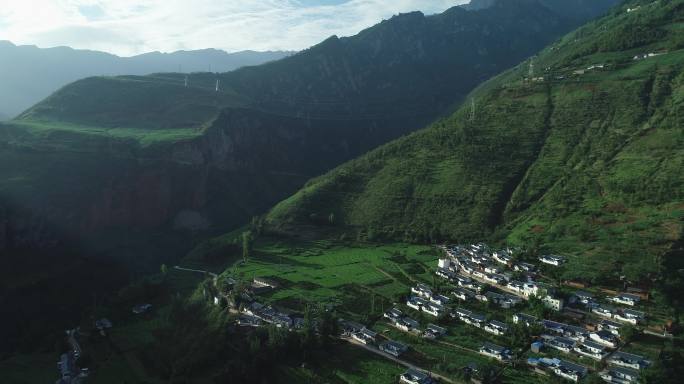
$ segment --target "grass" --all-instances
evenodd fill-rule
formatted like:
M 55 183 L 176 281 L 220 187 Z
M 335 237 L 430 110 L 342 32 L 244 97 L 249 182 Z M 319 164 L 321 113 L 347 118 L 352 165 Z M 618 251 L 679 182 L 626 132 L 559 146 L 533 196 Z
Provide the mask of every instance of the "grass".
M 305 243 L 267 240 L 258 242 L 254 249 L 254 255 L 246 263 L 226 273 L 239 275 L 247 279 L 255 277 L 274 277 L 281 283 L 281 288 L 268 297 L 269 301 L 277 303 L 307 302 L 311 301 L 343 303 L 348 309 L 361 305 L 369 305 L 370 295 L 358 295 L 359 291 L 377 296 L 378 304 L 377 311 L 381 310 L 380 303 L 390 303 L 401 295 L 406 293 L 407 286 L 402 283 L 406 278 L 401 272 L 402 268 L 434 263 L 438 256 L 430 247 L 399 244 L 376 246 L 349 246 L 330 243 Z M 401 263 L 394 261 L 396 256 L 402 254 Z
M 25 121 L 19 120 L 11 122 L 11 125 L 22 129 L 36 140 L 40 141 L 47 140 L 56 139 L 66 143 L 84 139 L 77 136 L 82 135 L 106 139 L 123 140 L 132 140 L 142 147 L 148 147 L 164 143 L 171 143 L 191 140 L 200 137 L 203 133 L 203 129 L 191 128 L 161 129 L 131 128 L 127 127 L 110 128 L 93 126 L 89 126 L 70 123 L 49 121 Z
M 334 346 L 325 361 L 314 366 L 298 367 L 282 367 L 283 374 L 278 382 L 283 384 L 314 383 L 347 384 L 385 384 L 396 383 L 398 375 L 404 372 L 405 368 L 364 350 L 344 343 Z
M 6 360 L 0 361 L 0 372 L 2 372 L 2 382 L 8 384 L 21 384 L 48 383 L 56 381 L 59 375 L 57 364 L 58 359 L 55 353 L 37 353 L 32 355 L 17 354 Z

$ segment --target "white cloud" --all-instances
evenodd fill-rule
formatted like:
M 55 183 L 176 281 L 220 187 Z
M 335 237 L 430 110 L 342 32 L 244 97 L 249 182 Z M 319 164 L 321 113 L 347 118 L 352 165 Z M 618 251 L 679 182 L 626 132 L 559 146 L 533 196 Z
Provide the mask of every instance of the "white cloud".
M 306 48 L 334 34 L 341 36 L 351 35 L 397 13 L 420 10 L 427 14 L 437 13 L 468 0 L 30 0 L 0 0 L 0 40 L 9 40 L 18 44 L 33 44 L 43 47 L 66 45 L 77 48 L 101 50 L 124 55 L 128 55 L 157 50 L 166 52 L 182 49 L 220 48 L 229 51 L 246 50 L 298 50 Z

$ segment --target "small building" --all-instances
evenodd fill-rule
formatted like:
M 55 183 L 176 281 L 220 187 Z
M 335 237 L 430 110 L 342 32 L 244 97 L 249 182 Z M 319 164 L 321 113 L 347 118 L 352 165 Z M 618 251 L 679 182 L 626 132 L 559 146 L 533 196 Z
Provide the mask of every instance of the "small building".
M 110 320 L 106 318 L 102 318 L 95 321 L 95 326 L 98 330 L 102 331 L 106 329 L 111 329 L 113 325 L 111 321 Z
M 454 279 L 456 275 L 455 274 L 455 273 L 447 269 L 441 268 L 434 273 L 438 276 L 442 278 L 450 281 Z
M 408 384 L 430 384 L 434 383 L 434 381 L 429 374 L 419 371 L 415 369 L 410 369 L 403 373 L 400 377 L 400 382 Z
M 377 333 L 370 330 L 364 327 L 363 329 L 353 334 L 352 337 L 355 340 L 361 343 L 366 345 L 375 343 L 376 339 Z
M 75 368 L 74 365 L 74 361 L 72 355 L 67 353 L 65 353 L 60 356 L 60 360 L 58 363 L 58 367 L 60 371 L 61 379 L 67 382 L 70 382 Z
M 408 346 L 398 342 L 394 341 L 387 341 L 379 345 L 379 349 L 384 352 L 393 356 L 398 357 L 400 356 L 408 350 Z
M 589 334 L 589 337 L 591 340 L 608 347 L 612 348 L 616 348 L 618 344 L 617 337 L 613 334 L 609 332 L 605 331 L 594 332 Z
M 646 317 L 645 313 L 643 312 L 628 309 L 624 309 L 614 314 L 613 318 L 619 321 L 621 321 L 636 325 L 644 321 Z
M 270 279 L 263 277 L 254 277 L 253 280 L 253 285 L 257 287 L 263 288 L 276 289 L 278 288 L 278 284 L 274 281 Z
M 546 295 L 542 300 L 543 303 L 546 307 L 551 309 L 555 311 L 560 311 L 562 310 L 564 306 L 564 302 L 563 298 L 555 297 L 550 295 Z
M 513 258 L 509 252 L 505 250 L 501 250 L 503 251 L 499 251 L 493 252 L 492 257 L 495 261 L 501 264 L 506 265 L 510 262 L 511 262 Z
M 438 262 L 438 268 L 447 270 L 451 268 L 452 261 L 449 259 L 439 259 Z
M 615 310 L 611 308 L 603 306 L 597 306 L 593 308 L 592 307 L 591 312 L 599 316 L 607 318 L 613 318 L 613 313 L 614 315 Z
M 650 366 L 651 362 L 642 356 L 619 351 L 612 354 L 607 362 L 612 365 L 615 365 L 626 368 L 630 368 L 636 370 L 642 370 Z
M 539 259 L 542 263 L 558 267 L 565 263 L 566 259 L 563 257 L 555 255 L 544 255 L 539 258 Z
M 640 301 L 640 296 L 624 293 L 618 295 L 611 298 L 609 299 L 612 301 L 619 304 L 633 306 L 637 305 Z
M 599 376 L 605 381 L 609 383 L 624 384 L 637 383 L 639 379 L 639 372 L 631 369 L 619 367 L 610 367 L 605 370 L 599 373 Z
M 577 382 L 587 375 L 588 371 L 586 367 L 561 360 L 558 366 L 553 368 L 553 372 L 558 376 L 572 381 Z
M 494 320 L 492 320 L 484 326 L 484 330 L 489 333 L 499 336 L 501 336 L 505 335 L 508 331 L 508 325 L 502 322 Z
M 466 289 L 460 288 L 456 288 L 452 293 L 453 296 L 462 301 L 466 301 L 475 297 L 475 293 L 472 292 Z
M 401 330 L 405 332 L 412 332 L 418 329 L 419 325 L 419 322 L 407 317 L 403 317 L 403 318 L 398 319 L 392 324 L 396 327 Z
M 490 343 L 485 343 L 479 348 L 479 353 L 486 356 L 491 357 L 500 361 L 507 361 L 511 359 L 510 351 L 506 348 L 501 346 Z
M 535 272 L 536 270 L 536 266 L 532 264 L 528 263 L 520 262 L 522 263 L 518 263 L 513 266 L 514 271 L 519 272 Z
M 585 305 L 588 305 L 594 301 L 594 296 L 590 293 L 588 293 L 584 291 L 577 291 L 572 296 L 575 302 Z
M 539 320 L 536 317 L 522 313 L 517 313 L 513 315 L 513 323 L 516 324 L 522 324 L 528 327 L 529 327 L 535 324 L 538 324 Z
M 435 339 L 443 336 L 447 334 L 447 329 L 433 324 L 429 324 L 426 329 L 423 335 L 424 338 L 431 339 Z
M 236 322 L 238 326 L 247 327 L 258 327 L 262 325 L 262 322 L 258 317 L 246 314 L 241 314 L 238 318 Z
M 401 310 L 397 308 L 393 308 L 383 314 L 384 317 L 390 320 L 394 321 L 403 317 L 404 316 L 402 311 Z
M 441 295 L 434 295 L 430 298 L 430 302 L 442 306 L 447 305 L 449 302 L 450 301 L 448 297 Z
M 422 306 L 422 311 L 431 315 L 437 317 L 441 316 L 445 311 L 445 308 L 441 305 L 436 304 L 428 302 L 426 305 Z
M 137 315 L 146 313 L 152 309 L 152 305 L 150 304 L 140 304 L 138 305 L 137 305 L 132 308 L 132 312 Z
M 545 345 L 549 347 L 560 351 L 566 353 L 570 353 L 577 343 L 573 340 L 568 338 L 548 335 L 542 335 L 542 339 L 545 341 Z
M 605 346 L 601 344 L 587 340 L 575 346 L 573 349 L 578 354 L 586 356 L 599 361 L 603 360 L 608 353 Z
M 532 353 L 537 353 L 537 354 L 542 352 L 544 347 L 544 343 L 540 341 L 536 341 L 532 343 L 531 344 L 530 349 Z
M 609 320 L 603 320 L 598 324 L 597 328 L 598 330 L 607 331 L 617 336 L 621 336 L 619 332 L 622 327 L 622 324 Z
M 426 306 L 430 303 L 429 302 L 422 298 L 417 296 L 412 296 L 407 300 L 406 304 L 408 307 L 413 309 L 419 311 L 425 306 Z
M 428 299 L 432 297 L 433 293 L 431 289 L 427 285 L 423 284 L 417 284 L 416 286 L 411 288 L 411 292 L 416 295 L 423 298 Z

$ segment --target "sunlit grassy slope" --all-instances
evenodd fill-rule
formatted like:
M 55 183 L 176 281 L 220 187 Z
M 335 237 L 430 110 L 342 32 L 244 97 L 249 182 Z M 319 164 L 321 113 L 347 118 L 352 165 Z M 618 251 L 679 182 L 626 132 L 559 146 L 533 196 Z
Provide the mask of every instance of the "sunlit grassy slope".
M 309 182 L 301 191 L 276 206 L 268 217 L 271 224 L 282 229 L 295 229 L 312 224 L 370 237 L 423 241 L 463 241 L 491 238 L 525 246 L 567 253 L 573 257 L 566 277 L 590 279 L 615 277 L 620 274 L 636 279 L 661 271 L 661 256 L 681 236 L 684 211 L 684 110 L 684 1 L 632 1 L 610 15 L 577 30 L 545 49 L 534 59 L 482 85 L 463 108 L 429 128 L 393 142 Z M 660 54 L 635 61 L 634 56 L 651 53 Z M 628 7 L 640 9 L 627 13 Z

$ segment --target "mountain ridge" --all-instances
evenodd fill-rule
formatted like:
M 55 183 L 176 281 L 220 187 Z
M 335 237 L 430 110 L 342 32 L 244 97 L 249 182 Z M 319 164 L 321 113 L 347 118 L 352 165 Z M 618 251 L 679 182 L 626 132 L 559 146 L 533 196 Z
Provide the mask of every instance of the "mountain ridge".
M 5 85 L 0 92 L 0 98 L 6 101 L 0 108 L 0 112 L 9 118 L 22 112 L 68 83 L 87 77 L 97 75 L 145 75 L 150 73 L 179 71 L 186 72 L 213 71 L 226 72 L 245 66 L 255 65 L 289 56 L 294 52 L 270 52 L 243 51 L 231 53 L 215 49 L 206 49 L 165 53 L 151 52 L 128 57 L 124 57 L 105 52 L 65 47 L 40 48 L 34 45 L 15 45 L 8 40 L 0 41 L 0 54 L 4 58 L 0 65 L 0 79 Z

